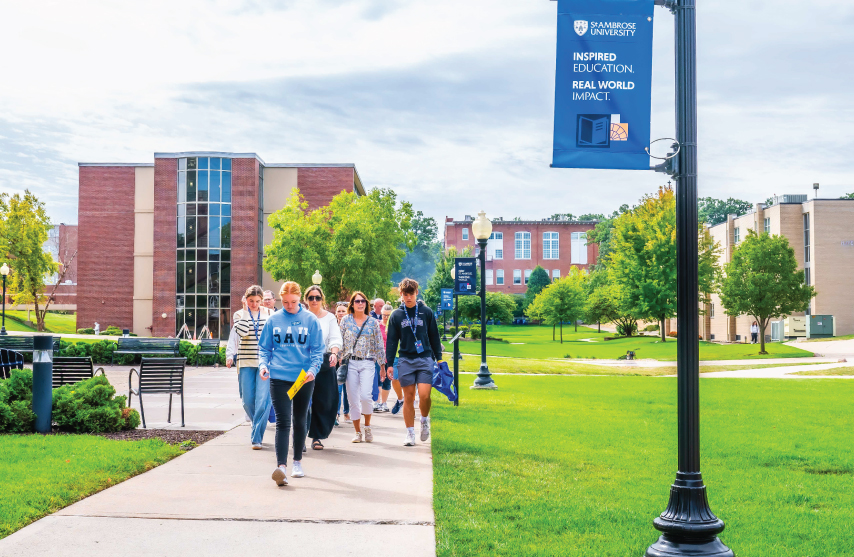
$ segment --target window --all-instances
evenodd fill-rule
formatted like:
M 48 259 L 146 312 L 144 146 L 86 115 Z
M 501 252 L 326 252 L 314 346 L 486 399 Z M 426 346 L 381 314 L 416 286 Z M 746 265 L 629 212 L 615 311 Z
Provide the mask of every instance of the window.
M 467 228 L 463 228 L 462 231 L 462 238 L 464 241 L 468 241 L 469 239 L 469 229 Z
M 554 260 L 559 259 L 559 232 L 545 232 L 543 235 L 543 259 L 550 260 Z
M 521 270 L 516 268 L 513 272 L 513 284 L 516 285 L 520 285 L 522 284 L 521 277 Z
M 176 333 L 180 333 L 186 324 L 188 334 L 200 337 L 209 334 L 212 338 L 227 339 L 231 325 L 230 289 L 231 183 L 232 159 L 213 157 L 179 158 L 176 180 L 177 197 L 176 306 Z
M 493 232 L 488 239 L 487 248 L 487 256 L 496 259 L 503 259 L 503 232 Z
M 740 240 L 740 228 L 735 226 L 733 236 L 733 241 L 735 245 L 739 244 Z
M 715 318 L 715 314 L 714 310 L 715 308 L 714 303 L 712 303 L 710 304 L 710 308 L 709 315 L 710 313 L 710 318 L 713 319 Z
M 767 216 L 764 220 L 764 232 L 768 234 L 770 234 L 770 220 L 772 220 L 768 217 Z
M 515 259 L 531 259 L 531 236 L 530 232 L 517 232 L 515 235 Z
M 804 239 L 804 259 L 805 267 L 809 267 L 808 263 L 810 262 L 810 224 L 809 213 L 803 213 Z M 810 283 L 807 281 L 807 286 Z
M 554 269 L 552 272 L 552 280 L 555 281 L 559 280 L 560 278 L 560 270 L 558 269 Z
M 525 270 L 524 279 L 524 283 L 526 286 L 529 282 L 532 272 L 532 270 L 531 269 L 527 269 L 528 270 Z
M 571 264 L 587 264 L 587 251 L 586 232 L 571 232 Z
M 503 269 L 500 269 L 496 270 L 496 285 L 504 285 L 504 271 Z
M 485 280 L 485 284 L 489 286 L 493 284 L 493 270 L 487 268 L 486 273 Z

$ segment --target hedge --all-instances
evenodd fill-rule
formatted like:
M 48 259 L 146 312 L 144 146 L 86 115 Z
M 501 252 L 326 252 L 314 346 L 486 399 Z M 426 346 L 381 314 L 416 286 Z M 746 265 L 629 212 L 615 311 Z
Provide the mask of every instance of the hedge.
M 113 353 L 117 348 L 117 342 L 105 339 L 91 343 L 87 342 L 75 342 L 60 340 L 60 349 L 56 356 L 81 357 L 91 357 L 94 364 L 102 365 L 114 363 L 118 365 L 132 365 L 140 363 L 141 356 L 129 354 L 118 354 L 113 361 Z M 220 347 L 219 357 L 211 355 L 199 357 L 198 353 L 200 349 L 199 345 L 183 340 L 179 343 L 179 353 L 181 357 L 187 358 L 187 365 L 212 365 L 218 361 L 219 365 L 225 365 L 225 347 Z M 25 352 L 24 357 L 27 362 L 32 362 L 32 355 Z

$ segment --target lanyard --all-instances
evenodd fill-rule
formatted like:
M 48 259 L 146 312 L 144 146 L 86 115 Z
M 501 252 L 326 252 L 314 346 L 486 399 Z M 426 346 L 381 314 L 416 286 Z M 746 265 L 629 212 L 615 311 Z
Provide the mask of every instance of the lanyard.
M 259 337 L 259 332 L 260 316 L 261 312 L 259 307 L 259 312 L 258 317 L 257 319 L 253 317 L 251 312 L 252 311 L 247 308 L 250 318 L 254 326 L 254 329 L 256 341 Z
M 417 314 L 418 316 L 417 307 L 417 303 L 414 309 L 414 317 L 410 319 L 410 327 L 412 331 L 414 337 L 417 341 L 417 336 L 416 332 L 417 326 Z M 408 312 L 408 308 L 404 307 L 405 311 L 408 318 L 409 318 Z

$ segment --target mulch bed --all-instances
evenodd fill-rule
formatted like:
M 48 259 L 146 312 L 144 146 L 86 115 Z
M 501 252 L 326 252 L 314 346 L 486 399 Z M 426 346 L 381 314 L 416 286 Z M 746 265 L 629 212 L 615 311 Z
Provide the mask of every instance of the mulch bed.
M 190 430 L 144 429 L 134 429 L 125 431 L 96 434 L 109 439 L 118 440 L 127 440 L 131 441 L 158 438 L 169 444 L 179 444 L 187 440 L 191 440 L 200 445 L 226 432 L 225 431 L 207 430 Z

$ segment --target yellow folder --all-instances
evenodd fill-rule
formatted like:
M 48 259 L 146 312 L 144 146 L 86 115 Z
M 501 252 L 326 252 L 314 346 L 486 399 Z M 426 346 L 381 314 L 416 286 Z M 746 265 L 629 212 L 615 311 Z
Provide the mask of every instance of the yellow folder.
M 299 390 L 306 382 L 307 374 L 305 370 L 301 370 L 301 372 L 291 388 L 289 390 L 287 393 L 290 399 L 293 399 L 295 395 Z

